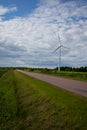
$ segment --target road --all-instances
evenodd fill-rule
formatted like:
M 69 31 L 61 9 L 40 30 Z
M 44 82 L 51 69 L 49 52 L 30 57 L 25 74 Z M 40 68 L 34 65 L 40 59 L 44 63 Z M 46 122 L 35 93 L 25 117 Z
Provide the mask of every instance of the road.
M 56 86 L 67 90 L 73 92 L 82 96 L 87 97 L 87 82 L 79 81 L 65 78 L 55 77 L 57 76 L 52 76 L 44 74 L 36 73 L 32 72 L 28 72 L 20 70 L 16 70 L 20 72 L 21 72 L 30 76 L 41 80 L 49 83 Z

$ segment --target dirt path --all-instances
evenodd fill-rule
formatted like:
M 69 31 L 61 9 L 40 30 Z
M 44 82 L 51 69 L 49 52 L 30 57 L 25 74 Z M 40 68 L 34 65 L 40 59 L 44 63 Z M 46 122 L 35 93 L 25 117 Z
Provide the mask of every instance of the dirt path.
M 85 97 L 87 97 L 87 82 L 79 81 L 70 79 L 57 77 L 53 76 L 49 76 L 49 75 L 42 74 L 31 72 L 27 72 L 19 70 L 17 71 L 19 71 L 30 76 L 41 80 L 49 83 L 61 88 L 63 88 L 67 90 L 75 93 L 81 95 Z

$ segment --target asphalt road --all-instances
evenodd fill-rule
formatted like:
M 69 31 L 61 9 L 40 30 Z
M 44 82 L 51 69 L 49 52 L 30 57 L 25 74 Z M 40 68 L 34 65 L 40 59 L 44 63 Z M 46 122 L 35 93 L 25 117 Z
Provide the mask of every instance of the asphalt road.
M 16 70 L 20 72 L 21 72 L 30 76 L 41 80 L 49 83 L 56 86 L 67 90 L 73 92 L 82 96 L 87 97 L 87 82 L 79 81 L 70 79 L 57 77 L 55 76 L 51 76 L 49 75 L 36 73 L 32 72 L 28 72 L 20 70 Z

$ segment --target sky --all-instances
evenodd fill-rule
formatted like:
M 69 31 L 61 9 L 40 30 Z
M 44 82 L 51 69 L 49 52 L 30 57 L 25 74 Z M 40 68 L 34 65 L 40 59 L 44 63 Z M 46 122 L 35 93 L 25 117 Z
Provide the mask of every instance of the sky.
M 69 49 L 61 47 L 61 66 L 67 66 L 76 67 L 87 66 L 87 0 L 0 0 L 0 67 L 8 67 L 6 66 L 13 67 L 21 66 L 26 67 L 44 67 L 53 68 L 58 66 L 59 62 L 59 51 L 58 49 L 55 53 L 54 51 L 60 44 L 68 48 Z

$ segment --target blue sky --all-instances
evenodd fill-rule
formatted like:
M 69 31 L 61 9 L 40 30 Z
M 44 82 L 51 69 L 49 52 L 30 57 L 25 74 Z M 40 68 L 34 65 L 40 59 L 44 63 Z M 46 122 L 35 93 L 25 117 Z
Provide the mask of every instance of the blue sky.
M 9 15 L 10 14 L 6 14 L 5 17 L 7 19 L 15 17 L 19 16 L 17 17 L 26 17 L 29 13 L 33 13 L 32 12 L 38 5 L 38 0 L 1 0 L 0 3 L 2 5 L 5 7 L 9 7 L 8 8 L 16 6 L 15 7 L 19 10 L 15 12 L 13 12 Z
M 58 59 L 59 51 L 55 53 L 52 52 L 58 47 L 60 43 L 59 41 L 58 34 L 60 35 L 61 44 L 65 46 L 70 48 L 71 49 L 66 49 L 62 48 L 62 54 L 61 58 L 62 58 L 61 66 L 70 66 L 74 67 L 87 66 L 87 0 L 43 0 L 0 0 L 0 66 L 15 66 L 36 67 L 54 67 L 58 66 Z

